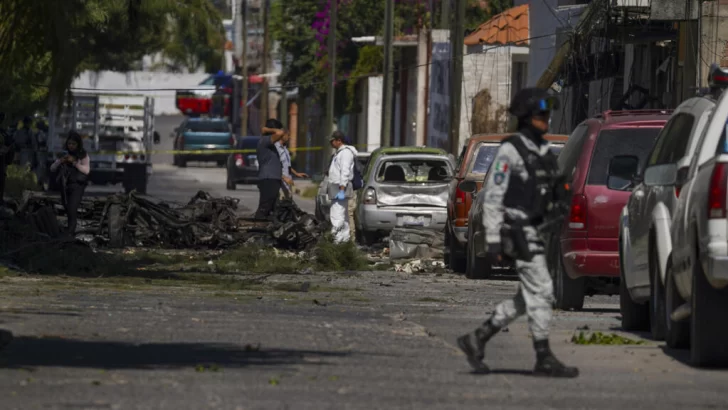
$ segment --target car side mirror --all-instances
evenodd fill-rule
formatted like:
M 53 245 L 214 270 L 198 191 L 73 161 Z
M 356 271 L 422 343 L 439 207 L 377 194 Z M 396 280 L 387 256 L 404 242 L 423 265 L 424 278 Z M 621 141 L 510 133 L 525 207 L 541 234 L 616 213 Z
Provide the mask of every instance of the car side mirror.
M 647 186 L 671 186 L 676 183 L 678 170 L 676 164 L 662 164 L 648 167 L 645 171 L 644 178 L 644 184 Z
M 631 189 L 633 184 L 633 180 L 639 169 L 639 159 L 637 156 L 629 155 L 620 155 L 610 159 L 608 170 L 607 188 L 614 190 L 627 191 Z
M 675 186 L 680 187 L 681 187 L 687 182 L 689 170 L 691 168 L 688 166 L 683 166 L 677 170 L 675 184 Z
M 458 187 L 461 191 L 473 194 L 476 193 L 477 189 L 477 185 L 475 181 L 462 181 L 458 186 Z

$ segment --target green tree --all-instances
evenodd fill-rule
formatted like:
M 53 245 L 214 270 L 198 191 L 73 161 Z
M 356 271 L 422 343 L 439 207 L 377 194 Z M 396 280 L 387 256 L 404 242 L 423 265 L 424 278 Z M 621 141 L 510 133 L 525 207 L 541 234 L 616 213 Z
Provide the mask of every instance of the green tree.
M 9 83 L 15 87 L 11 94 L 23 98 L 29 95 L 22 90 L 24 83 L 33 80 L 48 86 L 48 93 L 58 103 L 80 71 L 86 69 L 127 71 L 138 67 L 138 63 L 144 55 L 164 51 L 173 42 L 181 42 L 185 51 L 195 56 L 196 60 L 183 63 L 192 64 L 204 61 L 211 48 L 221 50 L 224 36 L 220 15 L 209 0 L 68 0 L 58 1 L 36 0 L 1 0 L 0 5 L 0 64 L 0 75 L 15 79 Z M 169 52 L 173 61 L 179 55 Z M 29 67 L 29 62 L 41 62 Z

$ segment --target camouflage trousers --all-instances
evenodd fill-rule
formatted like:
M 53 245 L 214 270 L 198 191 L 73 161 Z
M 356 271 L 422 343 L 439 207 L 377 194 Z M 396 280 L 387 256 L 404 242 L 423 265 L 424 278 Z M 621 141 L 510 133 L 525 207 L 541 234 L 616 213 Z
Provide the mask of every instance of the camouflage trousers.
M 491 322 L 494 326 L 502 328 L 524 314 L 527 315 L 530 330 L 534 340 L 543 340 L 548 339 L 550 322 L 552 317 L 553 289 L 553 284 L 544 254 L 536 254 L 531 261 L 516 260 L 515 266 L 520 282 L 516 295 L 512 299 L 501 302 L 496 308 L 495 312 L 491 318 Z

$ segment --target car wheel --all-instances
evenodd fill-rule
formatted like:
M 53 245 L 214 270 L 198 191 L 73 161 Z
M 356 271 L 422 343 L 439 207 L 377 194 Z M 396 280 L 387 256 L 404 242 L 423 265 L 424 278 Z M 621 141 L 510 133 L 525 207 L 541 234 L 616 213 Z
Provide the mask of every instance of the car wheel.
M 468 279 L 488 279 L 492 274 L 492 265 L 488 259 L 477 257 L 471 239 L 466 246 L 466 265 L 465 274 Z
M 467 265 L 467 259 L 459 255 L 458 254 L 459 249 L 455 239 L 451 237 L 449 243 L 449 263 L 450 267 L 454 272 L 461 273 L 466 273 Z
M 173 156 L 173 166 L 178 166 L 178 157 L 175 153 Z
M 232 178 L 229 171 L 227 172 L 226 185 L 227 190 L 236 190 L 236 182 Z
M 728 294 L 725 290 L 716 290 L 708 282 L 698 258 L 694 256 L 691 261 L 693 279 L 691 330 L 691 363 L 696 366 L 713 366 L 728 363 L 728 329 L 725 325 L 725 314 L 728 310 Z
M 649 304 L 650 316 L 649 318 L 651 335 L 654 340 L 664 340 L 665 334 L 665 303 L 664 299 L 665 295 L 664 287 L 659 272 L 657 253 L 655 249 L 651 249 L 649 256 L 649 270 L 651 278 L 651 296 Z
M 185 158 L 181 157 L 179 157 L 178 160 L 178 167 L 183 168 L 187 167 L 187 161 Z
M 622 328 L 627 331 L 646 331 L 649 327 L 650 312 L 648 304 L 644 303 L 640 304 L 633 301 L 629 293 L 624 276 L 624 271 L 622 247 L 622 241 L 620 237 L 619 244 L 620 284 L 620 308 Z
M 676 309 L 685 303 L 677 290 L 675 283 L 671 260 L 668 259 L 665 278 L 665 315 L 666 333 L 665 337 L 668 347 L 678 349 L 685 348 L 689 345 L 690 339 L 690 320 L 684 320 L 677 322 L 672 320 L 671 315 Z
M 445 229 L 444 242 L 443 259 L 444 263 L 447 268 L 451 268 L 450 263 L 450 244 L 451 240 L 449 232 L 450 232 L 449 224 L 448 222 Z
M 557 245 L 553 247 L 556 253 L 553 257 L 555 264 L 555 277 L 554 284 L 555 308 L 563 310 L 580 310 L 583 308 L 585 293 L 585 282 L 583 277 L 575 279 L 570 278 L 564 269 L 560 247 Z
M 221 161 L 217 161 L 217 166 L 220 168 L 222 168 L 226 166 L 226 161 L 222 160 Z
M 375 244 L 379 241 L 379 234 L 375 232 L 371 232 L 361 231 L 361 238 L 365 246 L 371 246 Z

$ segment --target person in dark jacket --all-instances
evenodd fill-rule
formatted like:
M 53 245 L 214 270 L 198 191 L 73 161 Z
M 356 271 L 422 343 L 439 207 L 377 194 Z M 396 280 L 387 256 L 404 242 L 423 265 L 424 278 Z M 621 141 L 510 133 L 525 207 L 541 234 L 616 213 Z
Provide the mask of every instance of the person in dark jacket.
M 262 130 L 263 135 L 259 141 L 256 152 L 259 165 L 258 177 L 259 203 L 255 216 L 256 219 L 269 219 L 276 205 L 281 187 L 282 181 L 282 165 L 279 153 L 276 147 L 276 142 L 282 139 L 285 133 L 281 122 L 275 119 L 269 119 L 266 123 Z
M 77 223 L 77 214 L 87 183 L 88 175 L 90 171 L 90 159 L 87 153 L 83 147 L 83 142 L 81 137 L 76 131 L 70 131 L 65 144 L 66 155 L 54 162 L 51 166 L 51 173 L 59 172 L 57 177 L 61 179 L 62 192 L 62 199 L 67 214 L 68 222 L 68 228 L 67 233 L 72 236 L 75 232 Z

